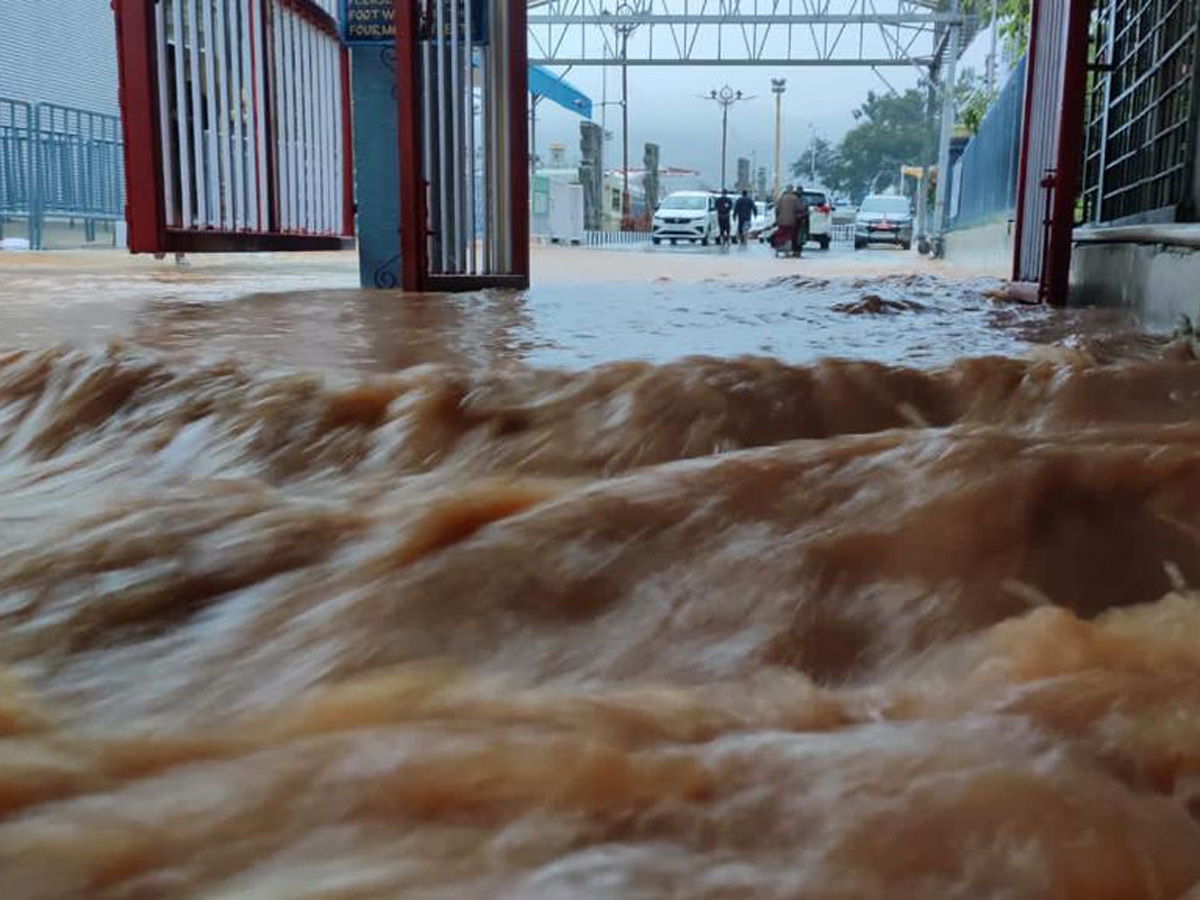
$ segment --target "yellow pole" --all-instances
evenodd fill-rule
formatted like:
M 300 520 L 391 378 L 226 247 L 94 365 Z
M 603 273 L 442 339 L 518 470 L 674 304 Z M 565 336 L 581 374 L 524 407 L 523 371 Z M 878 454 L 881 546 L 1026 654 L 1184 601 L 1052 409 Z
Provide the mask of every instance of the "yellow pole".
M 780 192 L 781 170 L 781 104 L 782 96 L 786 88 L 786 79 L 771 79 L 772 90 L 776 97 L 775 147 L 774 197 L 778 199 Z
M 780 193 L 780 188 L 781 162 L 780 158 L 781 144 L 781 103 L 782 93 L 777 91 L 776 96 L 775 148 L 774 192 L 773 197 L 778 200 Z

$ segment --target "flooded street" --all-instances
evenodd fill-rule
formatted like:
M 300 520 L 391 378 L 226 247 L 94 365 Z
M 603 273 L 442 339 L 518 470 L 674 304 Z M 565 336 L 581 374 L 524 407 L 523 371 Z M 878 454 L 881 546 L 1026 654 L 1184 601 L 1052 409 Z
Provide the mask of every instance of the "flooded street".
M 0 883 L 12 898 L 779 898 L 1198 898 L 1200 887 L 1200 370 L 1188 352 L 1101 311 L 1063 313 L 1001 304 L 998 280 L 887 252 L 806 257 L 542 249 L 530 293 L 413 298 L 357 292 L 347 258 L 197 261 L 188 269 L 120 256 L 0 258 Z
M 236 358 L 256 367 L 268 365 L 351 378 L 390 372 L 429 362 L 487 371 L 510 365 L 577 369 L 603 363 L 638 360 L 661 364 L 693 355 L 773 357 L 789 363 L 809 363 L 830 355 L 917 366 L 946 364 L 964 355 L 1021 354 L 1030 341 L 1007 325 L 1034 326 L 1047 316 L 1027 309 L 1011 324 L 1001 320 L 1012 313 L 988 297 L 1002 284 L 997 278 L 939 271 L 915 255 L 883 250 L 856 254 L 851 250 L 813 251 L 801 260 L 776 260 L 764 249 L 646 248 L 623 251 L 539 248 L 534 288 L 525 293 L 501 291 L 401 299 L 399 292 L 359 291 L 352 254 L 280 254 L 270 258 L 195 257 L 187 268 L 111 254 L 75 254 L 67 273 L 48 267 L 47 257 L 14 257 L 1 290 L 0 348 L 14 349 L 62 342 L 94 346 L 117 338 L 181 358 Z

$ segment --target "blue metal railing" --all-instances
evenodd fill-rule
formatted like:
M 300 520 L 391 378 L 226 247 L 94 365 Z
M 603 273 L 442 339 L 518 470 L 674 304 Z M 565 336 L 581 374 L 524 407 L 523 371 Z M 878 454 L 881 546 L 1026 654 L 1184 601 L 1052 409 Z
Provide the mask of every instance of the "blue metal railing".
M 120 221 L 124 216 L 123 151 L 119 117 L 48 103 L 31 104 L 0 98 L 0 216 L 28 218 L 30 244 L 35 250 L 42 247 L 46 219 L 83 220 L 89 241 L 94 240 L 96 223 Z
M 32 157 L 33 108 L 28 103 L 0 98 L 0 216 L 29 214 L 33 192 Z
M 1014 214 L 1019 172 L 1019 150 L 1023 113 L 1026 61 L 1022 58 L 984 118 L 978 133 L 971 139 L 954 171 L 955 184 L 952 191 L 951 228 L 966 228 L 1008 220 Z

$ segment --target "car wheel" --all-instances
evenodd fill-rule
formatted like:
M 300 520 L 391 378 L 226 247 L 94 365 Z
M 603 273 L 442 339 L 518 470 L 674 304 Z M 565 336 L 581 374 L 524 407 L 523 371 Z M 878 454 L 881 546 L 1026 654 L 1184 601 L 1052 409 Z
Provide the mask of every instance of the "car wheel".
M 901 243 L 902 249 L 906 251 L 910 251 L 912 246 L 911 241 L 905 241 Z
M 652 237 L 652 244 L 657 246 L 661 244 L 661 238 L 656 237 Z
M 830 247 L 831 239 L 827 236 L 819 238 L 819 244 L 822 251 L 828 251 Z
M 699 243 L 703 246 L 708 246 L 709 242 L 709 238 L 707 236 L 700 239 Z
M 671 239 L 670 242 L 671 246 L 676 246 L 677 244 L 677 240 L 675 239 Z
M 856 251 L 865 249 L 866 245 L 866 242 L 859 239 L 855 239 L 854 248 Z

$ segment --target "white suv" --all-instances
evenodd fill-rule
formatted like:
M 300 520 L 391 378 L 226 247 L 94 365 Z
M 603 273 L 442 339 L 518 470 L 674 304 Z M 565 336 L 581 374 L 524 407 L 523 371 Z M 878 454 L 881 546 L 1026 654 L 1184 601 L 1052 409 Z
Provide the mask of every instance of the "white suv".
M 700 191 L 680 191 L 671 194 L 660 204 L 653 217 L 652 232 L 652 242 L 657 245 L 664 239 L 674 244 L 681 239 L 706 245 L 717 235 L 716 198 L 708 193 Z
M 832 215 L 833 209 L 827 192 L 820 189 L 804 189 L 804 196 L 809 212 L 809 240 L 818 243 L 822 250 L 828 250 L 831 242 L 832 232 Z

